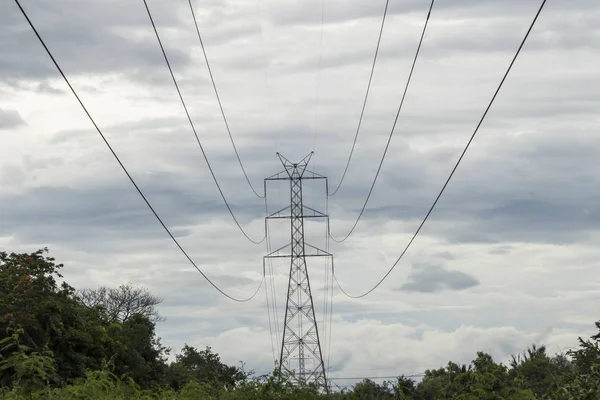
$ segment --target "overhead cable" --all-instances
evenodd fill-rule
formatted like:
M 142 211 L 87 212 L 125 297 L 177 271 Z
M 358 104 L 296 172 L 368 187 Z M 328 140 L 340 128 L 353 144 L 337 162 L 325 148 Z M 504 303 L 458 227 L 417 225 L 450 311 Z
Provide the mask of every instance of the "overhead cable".
M 189 5 L 195 26 L 197 34 L 205 60 L 209 74 L 216 97 L 221 113 L 228 134 L 236 156 L 241 169 L 247 182 L 251 189 L 258 198 L 264 198 L 266 194 L 259 195 L 250 181 L 242 162 L 233 138 L 224 110 L 217 88 L 210 65 L 199 28 L 193 7 L 192 0 L 188 0 Z
M 376 289 L 390 274 L 406 253 L 436 206 L 446 188 L 471 144 L 490 109 L 512 68 L 539 16 L 547 0 L 543 0 L 535 16 L 520 45 L 517 50 L 491 100 L 485 110 L 474 131 L 444 184 L 424 218 L 408 243 L 396 261 L 376 285 L 361 295 L 350 295 L 344 290 L 335 276 L 333 277 L 341 291 L 347 296 L 354 299 L 365 297 Z
M 320 104 L 320 83 L 321 79 L 322 59 L 323 35 L 324 16 L 325 10 L 325 0 L 321 0 L 320 31 L 319 45 L 318 56 L 317 73 L 316 94 L 315 108 L 313 124 L 313 144 L 312 148 L 313 152 L 315 151 L 316 143 L 317 130 L 316 129 L 318 121 Z
M 329 327 L 327 343 L 327 370 L 329 371 L 331 364 L 330 362 L 331 358 L 331 339 L 332 335 L 333 313 L 334 285 L 333 287 L 334 269 L 334 263 L 332 257 L 331 264 L 331 275 L 329 293 L 330 297 L 329 314 Z M 329 221 L 329 217 L 327 217 L 326 248 L 326 252 L 329 253 L 330 251 Z M 328 198 L 326 195 L 326 215 L 329 215 L 329 205 Z
M 271 305 L 273 309 L 273 316 L 274 322 L 273 326 L 275 331 L 275 342 L 279 344 L 279 321 L 276 294 L 274 270 L 271 257 L 267 257 L 266 265 L 263 257 L 263 268 L 268 267 L 268 279 L 265 275 L 265 279 L 271 280 L 265 284 L 265 290 L 267 290 L 270 284 L 271 296 Z M 272 251 L 272 245 L 269 225 L 268 223 L 268 219 L 265 219 L 265 228 L 267 235 L 266 243 L 267 255 L 270 255 Z M 264 200 L 265 206 L 265 215 L 269 215 L 267 198 L 266 195 Z M 272 328 L 270 325 L 271 335 L 271 340 L 273 340 L 273 335 Z M 277 359 L 274 353 L 274 361 L 277 362 Z M 265 194 L 267 193 L 265 184 Z M 269 319 L 271 314 L 269 310 Z
M 272 109 L 271 101 L 271 91 L 269 81 L 269 77 L 268 73 L 269 67 L 269 62 L 266 56 L 265 45 L 265 37 L 264 30 L 262 22 L 262 18 L 261 5 L 259 0 L 255 0 L 255 3 L 260 34 L 261 46 L 262 57 L 264 62 L 264 72 L 263 76 L 265 89 L 263 99 L 264 103 L 263 108 L 267 111 L 263 114 L 270 113 Z M 273 134 L 273 141 L 276 154 L 279 150 L 278 139 L 278 135 L 281 130 L 271 127 Z M 265 194 L 266 197 L 266 191 Z
M 255 292 L 250 297 L 243 299 L 233 297 L 225 292 L 220 288 L 200 269 L 183 248 L 159 216 L 130 174 L 96 123 L 78 95 L 63 71 L 57 62 L 20 3 L 19 0 L 15 0 L 15 2 L 43 47 L 73 94 L 79 103 L 83 110 L 110 151 L 139 194 L 164 229 L 179 249 L 188 260 L 209 283 L 219 292 L 226 297 L 237 302 L 247 302 L 253 299 L 260 289 L 264 281 L 264 276 Z
M 250 237 L 241 226 L 233 212 L 223 192 L 211 166 L 200 140 L 190 115 L 176 79 L 165 51 L 155 24 L 146 0 L 143 0 L 146 10 L 154 31 L 167 66 L 180 99 L 188 120 L 209 170 L 220 194 L 228 210 L 237 226 L 246 238 L 251 242 L 255 244 L 260 244 L 266 239 L 266 234 L 259 240 L 255 240 Z
M 375 176 L 361 210 L 354 224 L 349 232 L 341 239 L 337 239 L 332 236 L 331 237 L 335 242 L 340 243 L 348 239 L 355 229 L 365 210 L 371 196 L 379 175 L 395 130 L 398 120 L 411 80 L 421 47 L 425 33 L 427 28 L 431 13 L 435 0 L 432 0 L 428 12 L 424 26 L 421 35 L 420 39 L 407 80 L 401 100 L 400 104 L 397 111 L 393 125 Z
M 363 380 L 367 379 L 371 380 L 378 379 L 397 379 L 401 376 L 405 378 L 413 378 L 422 377 L 426 375 L 424 374 L 413 374 L 409 375 L 403 375 L 383 376 L 377 376 L 355 377 L 328 377 L 329 380 Z
M 330 269 L 329 256 L 325 257 L 324 279 L 324 283 L 323 290 L 324 294 L 323 299 L 323 316 L 321 325 L 322 329 L 322 333 L 323 341 L 322 339 L 323 349 L 322 354 L 324 365 L 327 365 L 326 360 L 327 356 L 328 338 L 328 329 L 330 330 L 331 326 L 328 325 L 329 321 L 329 300 L 330 294 L 333 295 L 333 292 L 330 293 L 330 280 L 332 284 L 334 280 L 329 278 L 330 273 Z M 328 255 L 329 251 L 329 238 L 328 233 L 326 228 L 325 233 L 325 251 Z M 326 207 L 325 215 L 328 215 L 327 205 Z
M 339 377 L 327 378 L 340 392 L 342 392 L 349 388 L 353 388 L 356 382 L 352 383 L 341 382 L 344 381 L 348 381 L 352 380 L 357 381 L 361 381 L 368 380 L 373 381 L 379 379 L 383 379 L 385 382 L 389 380 L 393 382 L 397 381 L 401 376 L 405 378 L 413 379 L 414 378 L 420 378 L 426 376 L 423 374 L 418 374 L 414 375 L 409 375 L 387 376 L 376 376 L 354 377 Z
M 265 296 L 267 309 L 268 313 L 269 325 L 270 337 L 272 352 L 273 357 L 274 365 L 276 365 L 276 359 L 274 343 L 273 336 L 273 331 L 271 317 L 271 307 L 269 302 L 268 285 L 265 285 Z
M 378 54 L 383 31 L 384 29 L 389 2 L 389 0 L 386 0 L 385 7 L 382 20 L 374 56 L 371 68 L 370 74 L 366 91 L 360 115 L 355 135 L 349 156 L 346 165 L 339 183 L 336 188 L 331 195 L 327 194 L 329 196 L 335 195 L 341 186 L 344 180 L 350 164 L 357 140 L 361 126 L 370 90 L 371 85 L 373 76 Z

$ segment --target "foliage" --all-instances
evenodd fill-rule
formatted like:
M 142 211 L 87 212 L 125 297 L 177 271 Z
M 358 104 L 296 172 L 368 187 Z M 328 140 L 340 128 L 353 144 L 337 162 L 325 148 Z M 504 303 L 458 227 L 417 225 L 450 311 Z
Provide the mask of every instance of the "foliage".
M 176 362 L 172 365 L 183 367 L 184 370 L 191 372 L 191 377 L 199 383 L 212 384 L 222 387 L 226 389 L 231 389 L 241 382 L 247 379 L 247 375 L 238 367 L 228 366 L 222 363 L 218 354 L 212 353 L 210 346 L 201 352 L 185 344 L 180 354 L 176 355 Z
M 47 255 L 47 248 L 30 254 L 0 253 L 0 400 L 43 399 L 110 399 L 173 400 L 177 399 L 262 400 L 310 399 L 383 400 L 600 400 L 600 321 L 595 324 L 599 332 L 587 340 L 579 338 L 579 347 L 563 355 L 548 355 L 545 346 L 533 346 L 514 356 L 507 365 L 496 362 L 489 354 L 478 352 L 469 366 L 449 362 L 445 367 L 425 371 L 423 378 L 418 382 L 402 376 L 394 381 L 379 383 L 367 379 L 348 389 L 326 393 L 318 387 L 293 385 L 288 377 L 271 374 L 255 377 L 244 371 L 243 364 L 236 366 L 226 365 L 210 347 L 200 350 L 186 344 L 172 362 L 167 361 L 171 350 L 163 346 L 155 331 L 155 323 L 161 320 L 156 307 L 162 301 L 146 289 L 128 285 L 112 288 L 88 289 L 79 292 L 64 282 L 59 285 L 61 265 Z
M 29 347 L 20 343 L 20 337 L 23 333 L 23 329 L 19 329 L 18 331 L 0 341 L 0 351 L 4 353 L 11 353 L 7 356 L 0 356 L 0 374 L 16 386 L 24 387 L 28 393 L 35 389 L 40 389 L 45 387 L 53 381 L 56 372 L 51 352 L 47 351 L 43 354 L 36 352 L 32 352 Z

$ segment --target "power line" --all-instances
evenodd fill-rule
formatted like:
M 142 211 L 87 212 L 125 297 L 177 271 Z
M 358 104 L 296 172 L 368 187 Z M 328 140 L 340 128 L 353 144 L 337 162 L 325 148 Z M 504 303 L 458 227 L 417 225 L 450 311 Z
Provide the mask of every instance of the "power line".
M 277 344 L 280 343 L 279 338 L 279 322 L 277 303 L 276 296 L 274 271 L 271 258 L 267 258 L 267 263 L 269 270 L 269 274 L 271 290 L 271 305 L 273 309 L 273 314 L 275 333 L 275 341 Z M 268 219 L 265 219 L 265 228 L 267 236 L 266 242 L 267 254 L 270 254 L 272 250 L 272 246 L 270 234 L 270 230 L 268 224 Z M 267 198 L 266 195 L 264 200 L 265 204 L 265 215 L 269 215 Z M 270 325 L 271 335 L 271 341 L 273 341 L 273 333 Z M 268 290 L 269 283 L 267 283 L 264 290 Z M 274 360 L 276 364 L 277 358 L 274 352 Z M 266 193 L 266 184 L 265 187 L 265 195 Z M 268 299 L 267 302 L 268 305 Z
M 396 379 L 400 377 L 409 378 L 414 378 L 423 377 L 426 375 L 423 373 L 415 373 L 407 375 L 401 374 L 397 375 L 377 376 L 359 376 L 351 377 L 353 376 L 346 377 L 342 376 L 342 377 L 328 377 L 328 381 L 333 380 L 362 380 L 367 379 L 371 380 L 376 379 Z M 272 374 L 270 372 L 266 372 L 261 374 L 255 374 L 259 376 Z
M 277 359 L 275 351 L 275 343 L 278 343 L 277 337 L 274 343 L 273 336 L 273 328 L 271 318 L 271 306 L 269 302 L 269 285 L 268 282 L 265 286 L 265 291 L 266 303 L 268 312 L 269 324 L 270 338 L 273 357 L 274 367 Z M 270 241 L 267 223 L 267 221 L 265 218 L 265 232 L 267 236 L 265 242 L 267 254 L 270 254 Z M 268 206 L 266 194 L 266 185 L 265 187 L 265 195 L 264 199 L 265 209 L 265 215 L 269 214 L 268 210 Z M 263 260 L 263 272 L 265 275 L 266 280 L 266 275 L 264 259 Z M 274 313 L 273 318 L 276 323 L 275 310 L 276 306 L 273 304 Z M 272 279 L 272 275 L 270 271 L 271 277 Z M 272 268 L 269 269 L 272 271 Z
M 393 373 L 398 370 L 398 367 L 385 367 L 371 368 L 349 369 L 339 369 L 332 372 L 330 368 L 326 369 L 332 373 L 366 373 L 371 374 L 377 371 L 389 371 L 385 373 L 389 376 L 396 376 L 394 377 L 403 376 L 407 377 L 414 376 L 420 376 L 425 374 L 418 372 L 414 372 L 419 370 L 425 371 L 428 370 L 436 370 L 441 368 L 445 368 L 445 366 L 433 365 L 425 366 L 427 365 L 406 365 L 402 367 L 403 369 L 413 371 L 409 373 L 400 373 L 396 375 L 388 375 Z M 352 376 L 352 374 L 342 374 L 342 376 L 337 378 L 331 378 L 334 379 L 352 379 L 375 378 L 385 378 L 385 376 L 375 377 L 377 376 L 364 376 L 357 378 L 343 378 L 344 375 Z M 269 372 L 255 373 L 258 375 L 262 375 L 271 373 L 270 370 Z
M 347 235 L 340 240 L 333 237 L 331 237 L 335 242 L 340 243 L 348 239 L 353 232 L 361 218 L 364 212 L 372 193 L 380 172 L 393 136 L 398 119 L 409 87 L 416 63 L 427 27 L 435 0 L 432 0 L 428 12 L 424 26 L 421 35 L 420 39 L 413 61 L 404 91 L 395 118 L 391 131 L 376 173 L 366 199 L 358 216 L 353 226 Z
M 326 344 L 327 348 L 327 371 L 330 371 L 331 359 L 331 341 L 332 333 L 333 311 L 334 285 L 333 277 L 334 273 L 334 262 L 332 257 L 330 266 L 329 264 L 329 256 L 327 259 L 326 270 L 327 276 L 328 278 L 329 268 L 331 268 L 331 278 L 325 283 L 330 285 L 328 288 L 330 298 L 329 307 L 329 330 Z M 325 214 L 327 217 L 326 221 L 325 244 L 325 251 L 330 254 L 330 243 L 329 220 L 329 198 L 326 193 L 325 200 Z M 326 192 L 328 191 L 328 180 L 326 180 Z
M 279 336 L 280 329 L 279 326 L 279 321 L 277 301 L 276 291 L 275 284 L 275 280 L 274 269 L 272 263 L 272 259 L 269 262 L 269 270 L 271 289 L 271 294 L 274 313 L 275 324 L 275 335 L 277 343 L 280 343 Z M 269 252 L 271 252 L 272 248 L 271 242 L 269 237 Z
M 320 34 L 319 43 L 318 58 L 317 75 L 316 94 L 315 109 L 313 125 L 313 145 L 312 150 L 315 151 L 316 143 L 316 137 L 317 133 L 316 128 L 318 120 L 319 115 L 320 99 L 320 81 L 321 71 L 322 57 L 323 35 L 324 16 L 325 10 L 325 0 L 321 0 L 321 9 Z
M 424 374 L 414 374 L 412 375 L 404 375 L 382 376 L 377 376 L 355 377 L 330 377 L 327 379 L 334 380 L 358 380 L 371 379 L 369 380 L 376 379 L 396 379 L 400 377 L 400 376 L 404 376 L 406 378 L 418 377 L 422 377 L 426 375 Z
M 251 183 L 242 162 L 233 138 L 231 132 L 222 104 L 217 88 L 203 42 L 197 21 L 192 4 L 192 0 L 188 0 L 188 1 L 200 44 L 206 63 L 209 74 L 216 97 L 223 119 L 226 128 L 236 156 L 245 178 L 247 182 L 251 189 L 258 198 L 263 198 L 267 195 L 263 193 L 263 196 L 259 195 Z
M 259 241 L 254 240 L 248 236 L 248 235 L 241 226 L 234 214 L 220 186 L 208 159 L 200 140 L 190 115 L 176 79 L 170 64 L 150 11 L 146 0 L 143 0 L 146 10 L 154 31 L 167 66 L 180 99 L 190 125 L 192 129 L 207 165 L 219 192 L 226 206 L 239 229 L 248 240 L 255 244 L 261 244 L 265 239 L 267 234 Z
M 331 363 L 331 340 L 332 334 L 333 312 L 334 287 L 333 285 L 334 263 L 332 258 L 331 263 L 331 275 L 329 293 L 330 297 L 329 314 L 329 327 L 327 343 L 327 367 L 329 371 Z M 329 230 L 329 224 L 327 221 L 326 246 L 326 250 L 329 254 L 330 251 Z M 329 215 L 328 197 L 326 195 L 326 215 Z
M 341 186 L 347 173 L 357 140 L 361 126 L 369 94 L 377 58 L 387 13 L 389 2 L 389 0 L 386 0 L 382 21 L 375 52 L 371 69 L 367 87 L 355 135 L 349 156 L 343 173 L 340 181 L 333 193 L 331 195 L 327 194 L 329 196 L 335 195 Z
M 381 367 L 377 368 L 370 368 L 350 369 L 336 370 L 335 373 L 346 372 L 362 372 L 367 371 L 371 372 L 376 371 L 392 371 L 387 373 L 393 373 L 394 370 L 398 370 L 398 367 Z M 437 364 L 436 366 L 411 365 L 404 365 L 403 368 L 413 370 L 429 370 L 438 368 Z M 417 372 L 409 374 L 414 375 L 420 374 Z
M 331 286 L 329 277 L 330 273 L 330 257 L 325 257 L 324 280 L 323 290 L 324 294 L 323 303 L 323 316 L 322 320 L 323 334 L 323 356 L 324 364 L 327 365 L 326 370 L 328 369 L 328 364 L 324 361 L 329 358 L 328 349 L 330 347 L 331 333 L 331 317 L 329 314 L 330 295 L 333 299 L 333 279 L 331 279 Z M 329 238 L 326 224 L 325 237 L 325 252 L 329 254 Z M 326 203 L 326 208 L 325 215 L 328 215 L 327 200 Z
M 543 0 L 535 16 L 513 58 L 492 98 L 485 110 L 474 131 L 447 179 L 423 220 L 402 252 L 399 257 L 379 282 L 372 288 L 363 294 L 356 296 L 348 294 L 341 286 L 334 274 L 334 278 L 341 291 L 347 296 L 351 298 L 362 298 L 374 291 L 389 275 L 403 257 L 419 233 L 434 209 L 446 188 L 475 137 L 505 81 L 536 22 L 547 0 Z
M 271 307 L 269 303 L 268 285 L 265 285 L 265 296 L 267 309 L 268 313 L 269 325 L 270 337 L 272 352 L 274 364 L 275 366 L 276 360 L 275 350 L 273 338 L 273 333 L 271 317 Z
M 195 263 L 179 243 L 171 232 L 159 216 L 136 183 L 96 123 L 79 97 L 63 71 L 60 67 L 47 46 L 18 0 L 15 0 L 15 2 L 43 47 L 82 108 L 89 119 L 116 160 L 131 182 L 150 210 L 176 245 L 188 260 L 209 283 L 220 293 L 230 299 L 237 302 L 247 302 L 254 298 L 260 289 L 264 281 L 264 276 L 253 295 L 245 299 L 241 299 L 235 298 L 226 293 L 215 284 Z
M 271 91 L 269 81 L 269 62 L 266 56 L 265 45 L 265 38 L 263 25 L 262 20 L 261 4 L 259 4 L 259 0 L 256 0 L 255 3 L 257 13 L 259 29 L 260 33 L 261 45 L 261 50 L 264 63 L 264 73 L 263 78 L 264 80 L 265 90 L 263 98 L 264 104 L 264 108 L 270 115 L 271 111 Z M 279 150 L 278 141 L 278 134 L 280 131 L 273 128 L 273 141 L 276 154 Z M 266 191 L 265 194 L 266 197 Z

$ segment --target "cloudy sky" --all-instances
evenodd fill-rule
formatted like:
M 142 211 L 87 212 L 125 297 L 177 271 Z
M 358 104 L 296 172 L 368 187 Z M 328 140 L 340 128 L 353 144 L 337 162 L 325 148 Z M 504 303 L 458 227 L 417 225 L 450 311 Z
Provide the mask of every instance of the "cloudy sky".
M 575 344 L 577 335 L 588 336 L 599 315 L 598 269 L 600 229 L 598 140 L 600 95 L 600 3 L 594 0 L 550 0 L 464 161 L 427 224 L 401 263 L 378 290 L 361 300 L 351 300 L 335 289 L 331 330 L 330 373 L 332 377 L 407 375 L 453 361 L 468 363 L 480 349 L 501 360 L 533 343 L 547 344 L 551 353 Z M 250 303 L 236 304 L 219 295 L 187 262 L 143 203 L 56 71 L 14 3 L 6 0 L 0 6 L 0 249 L 30 252 L 46 245 L 64 266 L 65 279 L 78 288 L 134 282 L 165 298 L 160 310 L 167 320 L 157 326 L 164 343 L 178 350 L 186 343 L 199 347 L 210 346 L 227 362 L 245 361 L 248 368 L 267 373 L 274 363 L 264 290 Z M 315 149 L 310 169 L 329 177 L 332 188 L 339 182 L 355 132 L 385 4 L 385 0 L 197 0 L 194 7 L 232 133 L 252 184 L 261 190 L 264 178 L 282 170 L 275 152 L 297 161 Z M 142 1 L 21 0 L 24 7 L 96 121 L 154 207 L 201 268 L 232 296 L 249 297 L 261 280 L 265 245 L 252 245 L 241 235 L 220 198 L 177 96 Z M 539 6 L 539 0 L 437 0 L 393 141 L 369 205 L 354 234 L 342 244 L 331 243 L 338 280 L 350 294 L 360 294 L 374 285 L 397 258 L 437 194 L 490 99 Z M 356 150 L 343 186 L 329 201 L 332 235 L 341 238 L 351 227 L 366 196 L 390 131 L 429 5 L 427 0 L 391 0 L 372 88 Z M 239 167 L 220 114 L 186 1 L 148 1 L 200 138 L 231 207 L 249 236 L 259 240 L 264 233 L 264 203 L 251 192 Z M 322 320 L 326 262 L 310 261 L 317 319 Z M 287 280 L 287 264 L 274 262 L 274 288 L 282 320 Z M 286 204 L 289 188 L 272 184 L 267 194 L 270 211 Z M 326 209 L 324 186 L 306 184 L 306 204 Z M 306 238 L 319 247 L 325 247 L 324 224 L 309 223 Z M 285 222 L 272 225 L 273 246 L 285 244 L 289 230 Z

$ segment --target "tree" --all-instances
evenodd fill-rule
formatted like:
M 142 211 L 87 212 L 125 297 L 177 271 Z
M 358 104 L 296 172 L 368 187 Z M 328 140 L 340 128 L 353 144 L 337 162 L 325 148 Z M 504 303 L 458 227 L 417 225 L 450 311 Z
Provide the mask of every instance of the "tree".
M 153 322 L 164 321 L 155 307 L 164 300 L 151 294 L 148 289 L 130 284 L 126 284 L 115 288 L 101 287 L 97 289 L 84 289 L 77 292 L 78 296 L 85 305 L 91 308 L 96 307 L 104 308 L 108 322 L 125 322 L 135 314 L 143 315 Z
M 39 350 L 43 346 L 44 334 L 42 327 L 54 318 L 57 304 L 48 300 L 55 295 L 65 298 L 74 289 L 65 284 L 59 289 L 55 279 L 63 276 L 57 271 L 64 266 L 60 264 L 55 264 L 53 258 L 43 256 L 49 250 L 45 248 L 30 254 L 21 254 L 0 252 L 0 314 L 0 337 L 9 337 L 8 330 L 22 327 L 24 330 L 22 335 L 27 345 L 35 350 Z
M 99 370 L 104 362 L 110 362 L 115 372 L 134 378 L 143 388 L 156 386 L 162 382 L 166 366 L 164 355 L 167 351 L 155 335 L 155 324 L 146 316 L 133 312 L 138 311 L 157 317 L 154 306 L 160 300 L 145 290 L 125 286 L 115 290 L 107 289 L 107 293 L 113 293 L 111 300 L 122 300 L 124 304 L 115 322 L 108 322 L 106 309 L 100 305 L 90 307 L 84 304 L 76 294 L 75 289 L 64 282 L 59 286 L 56 278 L 63 278 L 59 271 L 63 264 L 56 264 L 53 258 L 46 256 L 48 249 L 42 249 L 30 254 L 21 254 L 0 252 L 0 341 L 19 331 L 19 346 L 5 346 L 0 349 L 0 357 L 3 367 L 0 373 L 0 385 L 11 387 L 18 383 L 21 371 L 17 374 L 15 360 L 26 361 L 34 367 L 35 362 L 47 360 L 39 357 L 50 354 L 56 372 L 51 384 L 60 386 L 71 383 L 85 375 L 87 370 Z
M 354 385 L 352 393 L 354 398 L 358 399 L 371 400 L 381 400 L 388 399 L 390 400 L 394 398 L 394 393 L 389 384 L 385 381 L 383 384 L 379 384 L 369 379 L 364 379 L 363 381 L 358 383 Z
M 595 323 L 599 332 L 593 336 L 588 340 L 579 339 L 580 348 L 577 350 L 572 350 L 568 353 L 572 358 L 572 369 L 570 374 L 565 374 L 564 381 L 559 390 L 554 398 L 557 400 L 569 399 L 596 400 L 600 397 L 600 321 Z
M 547 355 L 545 346 L 539 346 L 534 345 L 525 351 L 516 356 L 513 356 L 510 363 L 511 369 L 509 373 L 513 377 L 520 380 L 523 384 L 523 386 L 531 390 L 537 398 L 545 398 L 557 391 L 560 383 L 558 378 L 570 369 L 570 363 L 564 357 L 558 356 L 553 358 Z
M 20 337 L 23 333 L 23 329 L 19 329 L 10 336 L 0 340 L 0 351 L 5 352 L 10 349 L 11 351 L 8 356 L 0 356 L 0 375 L 3 379 L 21 387 L 24 392 L 29 394 L 36 389 L 42 389 L 54 380 L 56 370 L 51 352 L 47 351 L 42 354 L 36 352 L 32 352 L 29 347 L 20 343 Z
M 425 400 L 452 399 L 471 400 L 532 400 L 536 399 L 533 393 L 524 387 L 520 381 L 511 377 L 506 366 L 496 363 L 490 355 L 479 351 L 469 367 L 463 366 L 450 362 L 446 368 L 425 372 L 424 380 L 418 384 L 414 398 Z
M 113 340 L 113 347 L 109 353 L 113 354 L 110 360 L 113 365 L 113 372 L 119 376 L 126 376 L 131 378 L 144 389 L 157 387 L 164 382 L 164 377 L 167 369 L 166 358 L 170 350 L 162 346 L 159 339 L 155 335 L 155 324 L 142 314 L 134 314 L 122 324 L 116 323 L 111 324 L 109 335 Z
M 86 368 L 96 368 L 100 365 L 98 360 L 106 355 L 103 349 L 103 338 L 107 335 L 98 326 L 100 321 L 99 316 L 85 307 L 73 296 L 75 290 L 65 282 L 59 287 L 55 279 L 63 276 L 58 272 L 62 265 L 54 263 L 54 258 L 45 256 L 47 249 L 42 249 L 30 254 L 21 254 L 0 252 L 0 318 L 0 338 L 11 336 L 9 332 L 19 332 L 20 347 L 6 347 L 0 350 L 0 355 L 5 360 L 11 359 L 15 352 L 19 352 L 24 359 L 35 354 L 44 354 L 51 351 L 56 370 L 56 382 L 59 384 L 71 381 L 75 378 L 82 376 Z M 15 380 L 4 374 L 1 381 L 6 385 L 13 385 Z
M 405 399 L 412 399 L 414 394 L 416 390 L 416 386 L 415 381 L 403 375 L 398 377 L 395 383 L 392 385 L 394 393 L 396 399 L 404 400 Z
M 189 346 L 186 343 L 180 354 L 176 355 L 176 364 L 180 365 L 174 368 L 183 367 L 190 371 L 193 377 L 200 383 L 207 383 L 226 388 L 232 388 L 241 382 L 247 379 L 247 376 L 241 368 L 227 365 L 221 362 L 218 354 L 212 352 L 211 348 L 207 347 L 205 350 L 199 351 L 193 347 Z

